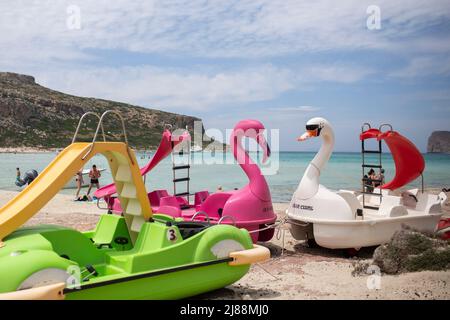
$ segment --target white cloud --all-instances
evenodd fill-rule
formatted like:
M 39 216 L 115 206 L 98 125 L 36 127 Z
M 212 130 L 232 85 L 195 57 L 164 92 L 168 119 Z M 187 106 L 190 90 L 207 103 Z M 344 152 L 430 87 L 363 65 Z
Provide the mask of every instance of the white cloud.
M 351 59 L 356 53 L 371 50 L 379 52 L 393 52 L 412 60 L 404 69 L 391 72 L 393 77 L 415 77 L 425 74 L 449 75 L 448 58 L 443 66 L 430 58 L 431 54 L 447 55 L 450 51 L 448 37 L 422 31 L 434 26 L 440 21 L 450 19 L 450 8 L 445 0 L 418 1 L 404 0 L 395 1 L 379 0 L 376 4 L 381 7 L 382 30 L 372 31 L 366 29 L 366 7 L 374 2 L 370 0 L 346 0 L 337 4 L 332 0 L 310 1 L 288 0 L 239 0 L 217 1 L 191 0 L 96 0 L 2 0 L 0 6 L 0 69 L 33 74 L 43 85 L 77 95 L 100 97 L 158 108 L 168 108 L 174 111 L 217 109 L 225 106 L 240 108 L 247 103 L 274 100 L 290 90 L 304 90 L 326 82 L 353 84 L 380 71 L 354 62 L 321 63 L 280 66 L 272 59 L 288 55 L 301 62 L 304 54 L 324 53 L 339 60 Z M 213 65 L 214 71 L 185 65 L 175 68 L 151 65 L 131 66 L 126 59 L 116 60 L 113 65 L 106 68 L 95 51 L 109 49 L 127 58 L 129 52 L 163 54 L 181 60 L 188 57 L 216 58 L 200 62 Z M 68 5 L 78 5 L 81 11 L 81 30 L 68 30 L 66 23 L 69 16 L 66 11 Z M 237 58 L 243 67 L 221 65 L 220 58 Z
M 320 82 L 324 81 L 328 82 L 347 83 L 353 83 L 359 81 L 363 79 L 369 75 L 376 72 L 370 68 L 364 67 L 345 65 L 339 65 L 333 64 L 331 65 L 319 65 L 308 67 L 302 70 L 303 78 L 305 82 Z
M 277 107 L 267 109 L 271 111 L 282 112 L 304 112 L 308 113 L 312 112 L 316 112 L 320 110 L 320 108 L 312 106 L 296 106 L 292 107 Z
M 119 0 L 114 1 L 64 0 L 59 1 L 41 0 L 5 0 L 0 3 L 0 29 L 2 33 L 0 48 L 19 54 L 24 42 L 37 50 L 47 48 L 47 55 L 58 55 L 58 59 L 65 59 L 68 47 L 75 51 L 89 48 L 114 49 L 151 53 L 169 53 L 208 57 L 262 57 L 318 51 L 371 49 L 416 50 L 413 46 L 402 46 L 408 38 L 450 16 L 448 2 L 444 0 L 416 1 L 403 0 L 395 1 L 379 0 L 376 4 L 381 7 L 382 29 L 378 31 L 370 31 L 365 27 L 367 18 L 366 9 L 374 1 L 348 0 L 337 5 L 335 1 L 261 0 L 198 1 L 190 0 L 137 0 L 133 1 Z M 81 10 L 81 30 L 69 30 L 65 24 L 68 17 L 66 10 L 69 5 L 78 5 Z M 424 40 L 414 42 L 419 50 Z M 436 48 L 442 51 L 442 45 Z
M 110 68 L 86 68 L 79 70 L 67 70 L 41 71 L 36 73 L 36 79 L 43 85 L 69 93 L 85 96 L 90 96 L 127 102 L 157 108 L 168 108 L 172 110 L 200 110 L 218 108 L 222 106 L 238 106 L 243 103 L 268 100 L 273 99 L 294 87 L 294 75 L 289 70 L 274 67 L 270 65 L 256 67 L 235 71 L 225 71 L 204 73 L 181 69 L 168 69 L 149 66 Z
M 304 67 L 300 66 L 295 69 L 277 67 L 270 64 L 264 64 L 251 67 L 237 69 L 217 68 L 213 70 L 197 70 L 189 68 L 166 68 L 149 65 L 116 67 L 91 67 L 68 68 L 61 65 L 53 69 L 35 69 L 31 72 L 39 83 L 50 88 L 76 95 L 87 96 L 119 101 L 155 108 L 161 108 L 179 112 L 207 110 L 219 110 L 224 107 L 237 110 L 247 103 L 275 100 L 290 90 L 306 88 L 308 90 L 322 81 L 341 83 L 352 83 L 363 79 L 370 72 L 356 67 L 346 66 L 322 66 Z M 312 106 L 300 106 L 298 107 L 282 107 L 273 111 L 302 112 L 313 112 L 320 109 Z
M 390 75 L 394 77 L 407 78 L 411 78 L 428 76 L 433 75 L 441 75 L 446 76 L 450 75 L 450 59 L 446 57 L 442 59 L 441 57 L 437 56 L 435 57 L 422 57 L 414 58 L 410 61 L 409 61 L 408 65 L 400 69 L 393 71 Z

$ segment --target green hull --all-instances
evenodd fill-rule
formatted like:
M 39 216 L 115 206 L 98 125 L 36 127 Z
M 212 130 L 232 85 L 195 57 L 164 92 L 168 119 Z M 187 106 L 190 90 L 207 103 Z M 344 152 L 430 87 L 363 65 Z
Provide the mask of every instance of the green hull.
M 162 275 L 119 283 L 102 286 L 84 290 L 76 290 L 66 293 L 66 299 L 77 300 L 110 300 L 119 299 L 123 300 L 130 299 L 135 300 L 150 299 L 154 300 L 175 299 L 180 299 L 200 294 L 227 286 L 237 281 L 248 272 L 249 266 L 241 266 L 231 267 L 226 262 L 220 264 L 202 267 L 198 267 L 194 269 L 174 272 Z

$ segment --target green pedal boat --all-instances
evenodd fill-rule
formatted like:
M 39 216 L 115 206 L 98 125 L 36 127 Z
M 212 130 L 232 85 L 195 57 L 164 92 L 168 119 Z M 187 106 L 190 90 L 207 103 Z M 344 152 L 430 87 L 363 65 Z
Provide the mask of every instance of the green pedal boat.
M 124 129 L 125 142 L 96 142 L 96 137 L 106 112 L 100 119 L 96 134 L 92 143 L 82 143 L 74 142 L 58 155 L 54 161 L 25 189 L 0 209 L 0 299 L 177 299 L 200 294 L 232 284 L 247 273 L 252 263 L 267 260 L 271 255 L 266 247 L 254 245 L 247 230 L 228 225 L 211 225 L 207 223 L 183 221 L 166 216 L 163 212 L 153 214 L 133 151 L 128 148 Z M 55 225 L 22 227 L 24 223 L 38 212 L 95 154 L 103 154 L 108 160 L 123 210 L 122 216 L 106 214 L 101 216 L 95 230 L 88 232 L 81 232 L 68 228 Z

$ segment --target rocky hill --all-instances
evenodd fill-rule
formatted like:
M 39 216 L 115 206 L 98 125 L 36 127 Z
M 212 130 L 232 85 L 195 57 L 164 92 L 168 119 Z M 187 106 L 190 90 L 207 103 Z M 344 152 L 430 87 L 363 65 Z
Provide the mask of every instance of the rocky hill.
M 194 121 L 201 121 L 198 118 L 155 110 L 122 103 L 92 98 L 77 97 L 52 90 L 39 85 L 32 76 L 10 73 L 0 72 L 0 147 L 63 148 L 70 143 L 81 115 L 89 111 L 101 114 L 105 111 L 112 109 L 120 112 L 124 116 L 129 142 L 131 147 L 140 149 L 151 148 L 158 145 L 165 124 L 172 124 L 174 128 L 184 128 L 188 126 L 192 134 Z M 112 114 L 105 122 L 104 128 L 108 140 L 115 141 L 122 141 L 120 121 Z M 98 121 L 92 117 L 87 119 L 86 124 L 80 132 L 79 141 L 91 141 Z
M 430 153 L 450 153 L 450 131 L 434 131 L 428 140 L 428 144 L 427 151 Z

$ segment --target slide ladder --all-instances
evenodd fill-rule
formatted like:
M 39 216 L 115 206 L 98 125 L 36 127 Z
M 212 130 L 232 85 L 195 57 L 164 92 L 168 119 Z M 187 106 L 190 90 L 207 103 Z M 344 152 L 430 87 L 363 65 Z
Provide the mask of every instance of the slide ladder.
M 190 179 L 191 157 L 191 143 L 190 139 L 183 143 L 188 145 L 180 145 L 182 146 L 181 150 L 177 150 L 173 149 L 171 158 L 172 160 L 173 182 L 173 195 L 187 198 L 188 204 L 190 201 Z M 177 191 L 177 184 L 181 183 L 185 183 L 185 188 L 181 192 Z M 177 172 L 184 172 L 185 174 L 181 177 L 177 176 Z M 186 126 L 186 132 L 188 129 Z
M 363 196 L 362 201 L 363 208 L 378 210 L 380 207 L 367 204 L 366 195 L 379 197 L 379 204 L 381 205 L 383 195 L 381 188 L 378 188 L 379 192 L 373 192 L 374 187 L 368 183 L 374 182 L 378 182 L 380 186 L 383 180 L 380 180 L 365 178 L 367 168 L 378 170 L 378 172 L 381 176 L 382 164 L 382 140 L 377 140 L 377 148 L 370 150 L 366 149 L 365 143 L 367 139 L 375 138 L 376 140 L 380 134 L 382 127 L 386 126 L 390 126 L 392 132 L 392 126 L 388 124 L 381 125 L 379 129 L 371 128 L 371 125 L 368 123 L 364 123 L 361 129 L 361 133 L 360 137 L 361 143 L 362 167 L 362 188 L 361 192 Z M 377 155 L 377 159 L 376 163 L 367 163 L 366 155 Z M 368 130 L 364 129 L 368 126 Z

